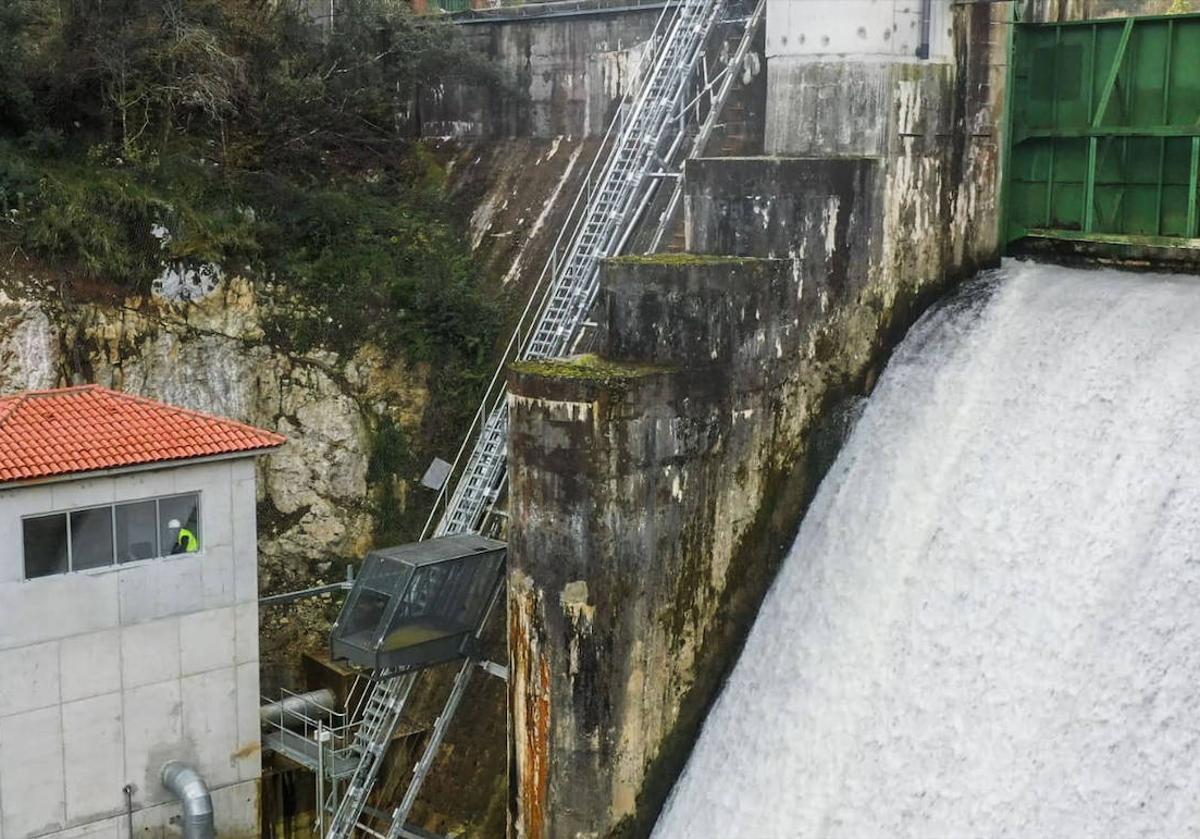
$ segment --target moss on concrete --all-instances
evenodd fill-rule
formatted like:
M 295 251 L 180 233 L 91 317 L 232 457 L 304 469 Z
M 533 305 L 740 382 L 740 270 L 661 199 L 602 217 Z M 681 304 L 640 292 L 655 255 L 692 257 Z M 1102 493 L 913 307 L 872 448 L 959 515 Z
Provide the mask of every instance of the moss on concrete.
M 516 373 L 533 375 L 549 378 L 566 379 L 606 384 L 625 382 L 656 374 L 670 372 L 674 369 L 668 366 L 609 361 L 593 354 L 589 354 L 563 359 L 545 359 L 517 362 L 510 368 Z
M 755 264 L 769 261 L 761 258 L 684 253 L 662 253 L 650 255 L 629 255 L 610 258 L 608 262 L 623 265 L 694 267 L 722 265 L 732 265 Z

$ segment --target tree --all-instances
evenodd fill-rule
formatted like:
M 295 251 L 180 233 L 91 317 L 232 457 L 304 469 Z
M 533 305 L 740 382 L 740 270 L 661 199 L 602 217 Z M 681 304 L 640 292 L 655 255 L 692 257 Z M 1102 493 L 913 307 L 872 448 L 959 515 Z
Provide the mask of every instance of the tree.
M 219 130 L 227 116 L 234 110 L 235 98 L 243 80 L 243 62 L 228 51 L 224 42 L 223 17 L 218 3 L 193 0 L 70 0 L 63 26 L 63 42 L 67 59 L 67 75 L 77 97 L 95 93 L 108 105 L 112 123 L 108 132 L 128 159 L 140 155 L 148 138 L 155 138 L 155 145 L 164 145 L 172 133 L 197 115 Z
M 0 132 L 20 134 L 37 127 L 40 121 L 36 107 L 35 76 L 40 46 L 51 28 L 53 7 L 35 0 L 5 0 L 0 6 Z

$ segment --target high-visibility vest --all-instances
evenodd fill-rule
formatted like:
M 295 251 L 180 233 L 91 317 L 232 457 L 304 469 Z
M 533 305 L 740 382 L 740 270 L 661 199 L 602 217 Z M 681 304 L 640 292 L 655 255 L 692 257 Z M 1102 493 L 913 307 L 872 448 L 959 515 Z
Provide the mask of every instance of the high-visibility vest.
M 198 540 L 193 532 L 185 528 L 181 528 L 178 535 L 177 544 L 182 547 L 184 552 L 194 552 L 198 550 L 199 544 Z

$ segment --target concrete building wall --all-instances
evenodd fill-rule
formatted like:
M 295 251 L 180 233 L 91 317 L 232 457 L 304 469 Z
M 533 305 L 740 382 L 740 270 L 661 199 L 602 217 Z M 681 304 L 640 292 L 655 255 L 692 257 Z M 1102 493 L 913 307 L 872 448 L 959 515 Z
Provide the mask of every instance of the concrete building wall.
M 768 154 L 889 156 L 900 134 L 924 133 L 924 125 L 910 123 L 930 120 L 953 103 L 954 90 L 921 90 L 924 85 L 954 85 L 956 59 L 963 53 L 956 48 L 951 0 L 931 0 L 929 59 L 917 57 L 920 27 L 919 3 L 899 0 L 816 0 L 799 4 L 781 0 L 769 0 L 767 8 L 767 97 L 766 150 Z
M 218 831 L 225 837 L 257 835 L 260 761 L 255 469 L 251 457 L 174 468 L 0 490 L 0 839 L 42 836 L 127 839 L 125 784 L 133 784 L 134 827 L 137 837 L 171 836 L 178 831 L 169 823 L 180 811 L 158 778 L 162 764 L 171 758 L 191 762 L 212 788 Z M 196 553 L 24 581 L 21 516 L 186 492 L 200 492 L 201 550 Z
M 991 252 L 997 247 L 1004 138 L 1004 102 L 1012 3 L 951 5 L 949 0 L 934 0 L 935 23 L 941 13 L 949 15 L 951 36 L 947 56 L 924 61 L 902 55 L 883 60 L 861 53 L 820 58 L 791 54 L 772 55 L 768 61 L 767 154 L 782 157 L 864 157 L 879 162 L 872 189 L 882 224 L 877 238 L 866 244 L 878 249 L 872 259 L 877 270 L 896 270 L 906 282 L 920 282 L 970 261 L 970 254 Z M 783 0 L 769 0 L 768 10 L 793 5 Z
M 807 0 L 801 3 L 790 0 L 769 0 L 766 23 L 768 60 L 779 57 L 827 58 L 863 60 L 878 59 L 915 59 L 922 40 L 922 0 Z M 931 59 L 945 60 L 953 56 L 951 0 L 932 0 L 928 29 Z

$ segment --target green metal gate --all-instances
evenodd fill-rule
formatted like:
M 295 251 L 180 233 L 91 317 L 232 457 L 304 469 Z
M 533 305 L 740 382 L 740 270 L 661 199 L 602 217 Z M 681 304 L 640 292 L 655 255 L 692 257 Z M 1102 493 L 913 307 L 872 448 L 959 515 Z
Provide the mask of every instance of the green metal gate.
M 1200 176 L 1200 14 L 1041 24 L 1016 24 L 1010 97 L 1012 123 L 1006 210 L 1007 241 L 1033 236 L 1130 244 L 1174 245 L 1198 235 L 1197 183 Z

